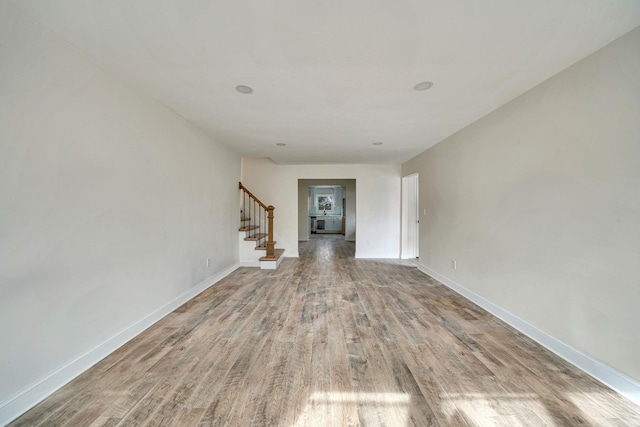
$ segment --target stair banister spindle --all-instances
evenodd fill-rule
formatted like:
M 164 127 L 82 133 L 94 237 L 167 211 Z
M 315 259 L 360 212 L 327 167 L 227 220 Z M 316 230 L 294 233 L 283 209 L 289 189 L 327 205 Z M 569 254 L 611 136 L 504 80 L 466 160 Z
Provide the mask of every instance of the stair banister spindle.
M 247 197 L 248 197 L 246 193 L 246 192 L 243 191 L 243 201 L 245 216 L 246 218 L 250 218 L 251 217 L 250 212 L 247 211 L 249 208 Z M 250 226 L 250 221 L 249 224 Z

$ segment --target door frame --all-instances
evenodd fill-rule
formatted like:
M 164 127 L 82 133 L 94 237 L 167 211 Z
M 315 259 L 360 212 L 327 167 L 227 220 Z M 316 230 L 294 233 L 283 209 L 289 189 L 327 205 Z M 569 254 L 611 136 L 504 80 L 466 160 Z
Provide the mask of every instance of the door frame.
M 402 192 L 401 237 L 401 259 L 414 259 L 419 257 L 419 173 L 413 173 L 402 178 Z

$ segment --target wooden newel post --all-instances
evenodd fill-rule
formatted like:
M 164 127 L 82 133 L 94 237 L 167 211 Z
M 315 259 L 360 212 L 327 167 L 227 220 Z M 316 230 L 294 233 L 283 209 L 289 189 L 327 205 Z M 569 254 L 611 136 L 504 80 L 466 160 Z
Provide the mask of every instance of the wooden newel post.
M 270 206 L 266 207 L 268 215 L 268 237 L 266 245 L 267 249 L 266 257 L 274 257 L 275 252 L 274 249 L 275 244 L 274 239 L 273 232 L 274 206 Z

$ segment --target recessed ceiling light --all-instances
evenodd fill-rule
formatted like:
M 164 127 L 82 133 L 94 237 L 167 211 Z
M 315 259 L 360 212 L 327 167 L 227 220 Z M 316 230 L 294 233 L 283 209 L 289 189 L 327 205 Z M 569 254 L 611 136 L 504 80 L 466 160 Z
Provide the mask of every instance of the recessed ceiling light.
M 382 142 L 373 142 L 372 145 L 377 146 L 379 146 L 383 144 Z
M 287 145 L 284 143 L 276 143 L 277 146 L 281 146 L 282 147 Z
M 430 89 L 433 85 L 433 83 L 429 81 L 424 81 L 419 83 L 418 83 L 412 88 L 416 91 L 424 91 Z
M 250 87 L 245 85 L 239 85 L 234 88 L 240 93 L 245 94 L 250 94 L 254 92 L 253 88 Z

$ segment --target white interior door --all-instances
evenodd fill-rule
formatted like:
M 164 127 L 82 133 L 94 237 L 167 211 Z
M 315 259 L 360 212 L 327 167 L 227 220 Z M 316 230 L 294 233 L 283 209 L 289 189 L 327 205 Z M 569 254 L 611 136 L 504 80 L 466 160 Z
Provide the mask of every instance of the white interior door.
M 419 182 L 419 178 L 418 174 L 413 174 L 402 178 L 402 246 L 401 257 L 404 259 L 419 258 L 419 193 L 418 188 Z

